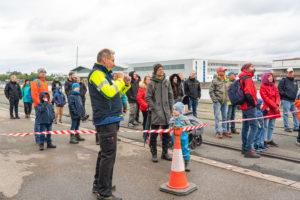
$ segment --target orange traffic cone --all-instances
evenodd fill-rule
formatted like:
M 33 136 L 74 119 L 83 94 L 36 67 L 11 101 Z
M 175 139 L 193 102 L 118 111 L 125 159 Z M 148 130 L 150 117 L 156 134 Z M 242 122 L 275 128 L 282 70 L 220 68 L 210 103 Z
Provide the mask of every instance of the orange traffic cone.
M 182 134 L 183 128 L 184 127 L 175 127 L 174 130 L 175 140 L 174 144 L 174 148 L 172 160 L 171 172 L 169 182 L 161 185 L 160 188 L 161 191 L 166 192 L 177 195 L 186 195 L 198 189 L 196 185 L 192 183 L 188 183 L 186 177 L 184 163 L 181 146 L 180 135 Z

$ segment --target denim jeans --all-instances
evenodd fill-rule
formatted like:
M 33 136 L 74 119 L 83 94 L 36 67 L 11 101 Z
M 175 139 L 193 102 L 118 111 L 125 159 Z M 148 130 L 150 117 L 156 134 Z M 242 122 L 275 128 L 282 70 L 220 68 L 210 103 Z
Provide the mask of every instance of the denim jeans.
M 274 130 L 276 119 L 264 119 L 265 136 L 265 140 L 272 140 L 272 135 Z
M 265 128 L 261 126 L 262 127 L 258 127 L 257 131 L 254 138 L 254 146 L 264 146 L 265 136 Z
M 80 119 L 72 119 L 71 126 L 71 130 L 79 130 L 80 123 Z M 70 136 L 75 136 L 75 134 L 71 134 Z
M 52 134 L 40 134 L 39 137 L 40 144 L 44 144 L 45 137 L 47 137 L 46 139 L 47 143 L 51 143 L 52 142 L 51 135 Z M 52 124 L 40 124 L 40 132 L 47 131 L 52 131 Z
M 284 124 L 284 128 L 287 129 L 289 128 L 288 118 L 288 114 L 284 114 L 291 111 L 295 111 L 298 109 L 295 106 L 295 102 L 293 101 L 281 100 L 281 102 L 283 109 L 283 114 L 284 112 L 283 118 Z M 297 117 L 297 113 L 292 113 L 293 116 L 294 130 L 297 130 L 299 127 L 299 122 Z
M 34 107 L 35 112 L 35 116 L 34 129 L 35 134 L 36 132 L 40 132 L 40 126 L 39 121 L 37 117 L 37 107 Z M 37 141 L 39 144 L 40 137 L 39 133 L 38 135 L 37 133 L 35 136 L 36 143 Z
M 189 102 L 188 109 L 190 112 L 192 108 L 193 112 L 193 116 L 197 118 L 197 111 L 198 103 L 198 99 L 194 100 L 195 99 L 190 99 Z
M 252 119 L 254 120 L 244 121 L 242 123 L 242 148 L 245 150 L 251 150 L 252 148 L 253 143 L 256 132 L 257 134 L 258 124 L 257 119 Z M 255 107 L 247 110 L 242 110 L 242 118 L 245 119 L 252 118 L 256 118 L 256 109 Z M 250 132 L 249 130 L 250 127 Z
M 215 131 L 216 133 L 220 133 L 220 123 L 219 125 L 220 119 L 220 113 L 221 111 L 222 118 L 222 122 L 227 121 L 227 116 L 228 102 L 226 102 L 223 104 L 222 104 L 218 102 L 217 103 L 213 103 L 214 112 L 215 122 Z M 222 129 L 223 133 L 227 132 L 227 123 L 222 123 Z
M 227 119 L 228 121 L 233 120 L 235 120 L 235 116 L 237 107 L 236 105 L 228 105 L 228 110 Z M 231 130 L 235 130 L 235 122 L 229 122 L 231 123 L 227 123 L 227 129 L 229 132 L 229 128 Z M 231 124 L 231 128 L 230 126 Z

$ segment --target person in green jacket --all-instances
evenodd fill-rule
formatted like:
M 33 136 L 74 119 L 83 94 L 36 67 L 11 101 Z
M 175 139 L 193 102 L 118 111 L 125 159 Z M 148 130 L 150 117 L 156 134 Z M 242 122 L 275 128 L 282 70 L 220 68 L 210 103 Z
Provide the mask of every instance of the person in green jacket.
M 30 116 L 32 109 L 32 104 L 31 100 L 27 98 L 29 91 L 30 93 L 30 81 L 26 79 L 22 88 L 21 87 L 21 91 L 23 99 L 24 106 L 25 118 L 30 118 Z
M 235 115 L 237 107 L 237 105 L 232 105 L 232 104 L 229 99 L 228 103 L 228 107 L 227 118 L 228 121 L 235 120 Z M 229 122 L 231 123 L 227 123 L 227 132 L 231 131 L 229 132 L 235 134 L 241 134 L 238 132 L 237 131 L 235 127 L 235 122 Z M 236 77 L 238 73 L 233 72 L 229 72 L 228 74 L 229 82 L 228 82 L 230 86 L 236 79 Z

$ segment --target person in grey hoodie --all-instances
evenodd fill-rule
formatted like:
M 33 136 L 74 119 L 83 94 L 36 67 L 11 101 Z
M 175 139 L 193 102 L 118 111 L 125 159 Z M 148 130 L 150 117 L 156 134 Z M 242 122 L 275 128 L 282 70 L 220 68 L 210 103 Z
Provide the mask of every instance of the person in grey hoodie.
M 171 117 L 173 102 L 173 96 L 172 87 L 169 80 L 165 78 L 164 67 L 160 64 L 156 64 L 153 66 L 154 70 L 153 75 L 150 81 L 147 86 L 145 97 L 145 99 L 148 104 L 149 109 L 151 112 L 151 129 L 160 129 L 158 128 L 167 129 L 168 127 L 168 123 Z M 173 159 L 168 155 L 168 145 L 171 137 L 169 133 L 163 133 L 162 140 L 162 154 L 161 158 L 169 161 Z M 158 133 L 151 133 L 150 138 L 150 148 L 152 155 L 152 162 L 158 162 L 157 155 L 157 139 Z

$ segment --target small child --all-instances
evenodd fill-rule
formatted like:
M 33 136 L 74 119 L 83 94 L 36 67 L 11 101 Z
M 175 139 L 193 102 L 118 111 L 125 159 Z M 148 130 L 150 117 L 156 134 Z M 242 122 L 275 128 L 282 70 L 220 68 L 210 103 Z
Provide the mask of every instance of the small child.
M 72 87 L 72 91 L 70 92 L 69 99 L 69 108 L 70 114 L 72 121 L 71 126 L 71 130 L 79 130 L 80 122 L 81 119 L 86 120 L 87 118 L 86 112 L 84 107 L 82 101 L 80 94 L 80 85 L 77 83 L 73 83 Z M 70 143 L 73 144 L 78 144 L 79 141 L 84 141 L 85 139 L 79 136 L 81 135 L 78 134 L 71 134 L 70 139 Z
M 54 115 L 55 115 L 53 107 L 49 102 L 50 97 L 48 93 L 46 92 L 41 92 L 39 96 L 40 100 L 40 102 L 37 106 L 37 113 L 36 118 L 37 116 L 40 126 L 40 132 L 48 131 L 52 131 L 52 124 L 54 119 Z M 56 146 L 52 144 L 51 134 L 47 134 L 47 148 L 56 148 Z M 41 151 L 44 150 L 44 146 L 45 134 L 40 134 L 40 149 Z
M 56 105 L 56 110 L 54 123 L 57 124 L 57 118 L 59 114 L 59 122 L 62 123 L 62 121 L 63 109 L 66 103 L 66 100 L 64 94 L 62 92 L 62 87 L 60 86 L 59 85 L 55 93 L 54 98 L 54 102 Z
M 268 147 L 264 145 L 265 137 L 264 120 L 265 119 L 261 118 L 257 120 L 258 122 L 258 129 L 254 137 L 254 148 L 257 152 L 261 152 L 261 151 L 269 149 L 268 148 Z M 257 102 L 256 113 L 256 117 L 263 117 L 263 113 L 261 109 L 263 105 L 262 106 L 263 102 L 262 99 L 258 99 Z
M 184 104 L 180 102 L 177 102 L 177 103 L 173 105 L 173 117 L 171 118 L 169 123 L 170 127 L 179 126 L 183 127 L 186 126 L 192 126 L 192 125 L 185 115 L 183 115 L 182 112 L 184 108 Z M 185 163 L 185 171 L 189 172 L 190 171 L 189 162 L 190 158 L 189 139 L 188 133 L 187 131 L 183 131 L 180 137 L 181 142 L 182 152 Z M 172 135 L 173 143 L 174 144 L 175 137 L 176 136 Z
M 297 110 L 300 110 L 300 95 L 299 93 L 295 101 L 295 105 L 297 108 Z M 299 127 L 297 139 L 297 144 L 299 144 L 300 146 L 300 124 Z M 298 112 L 297 115 L 299 122 L 300 120 L 300 112 Z

